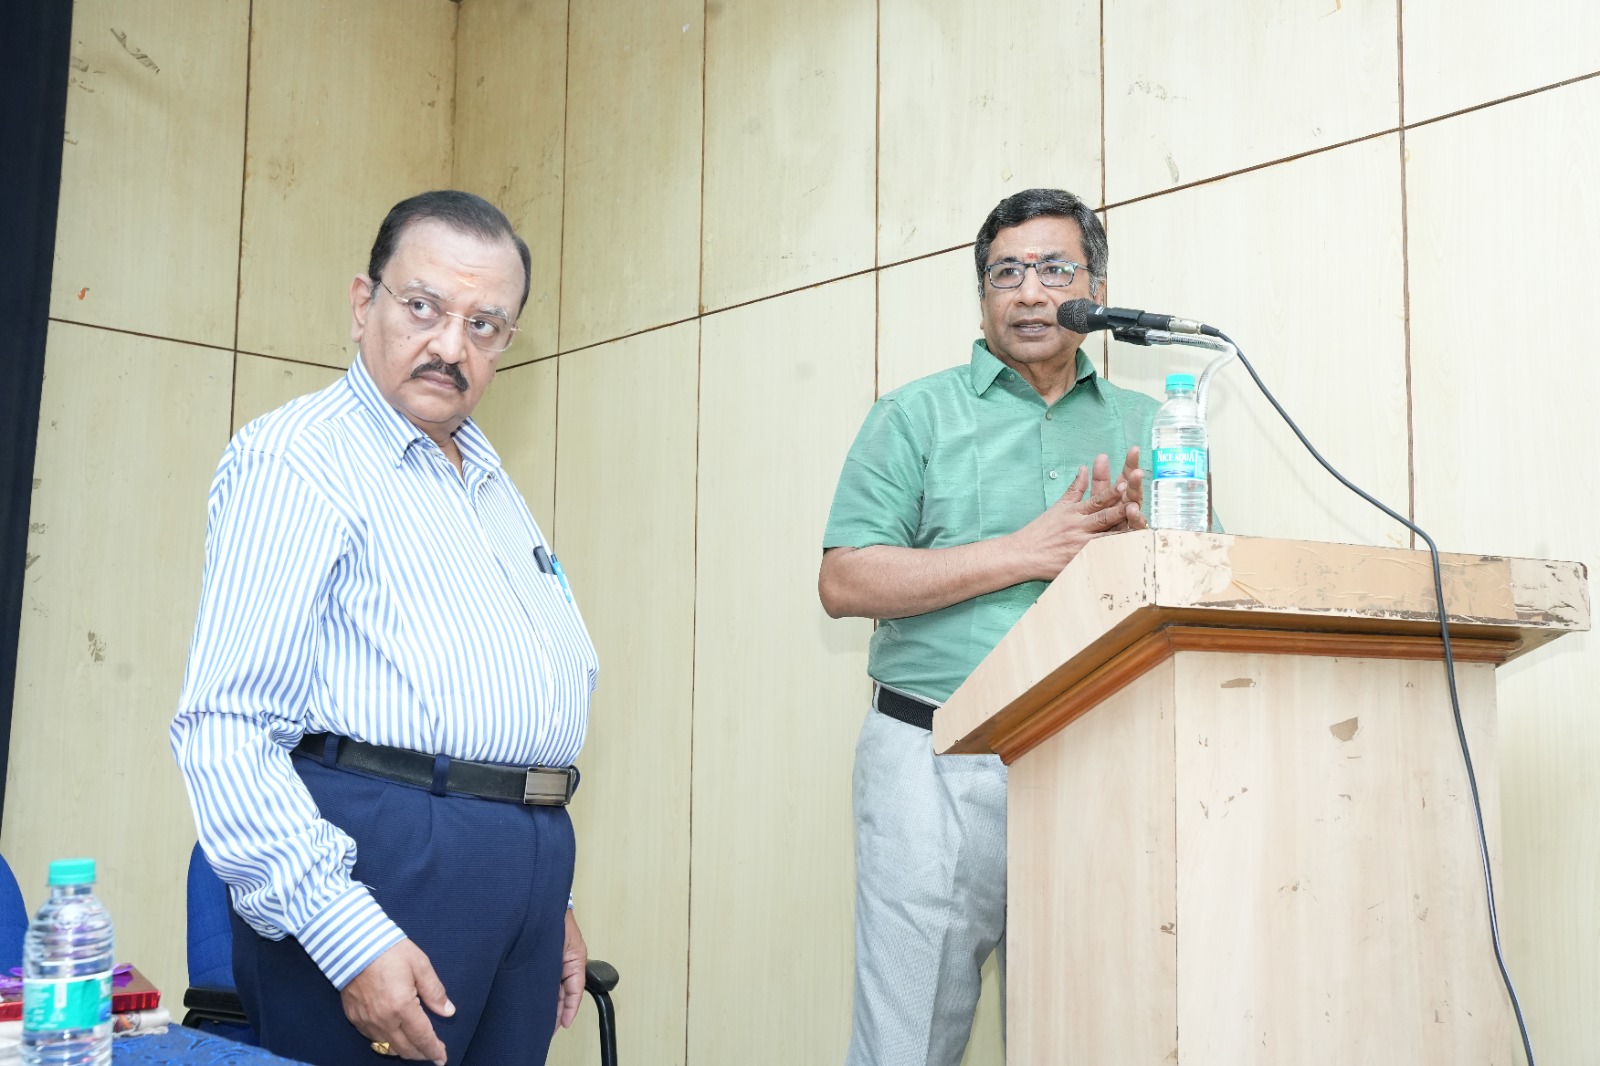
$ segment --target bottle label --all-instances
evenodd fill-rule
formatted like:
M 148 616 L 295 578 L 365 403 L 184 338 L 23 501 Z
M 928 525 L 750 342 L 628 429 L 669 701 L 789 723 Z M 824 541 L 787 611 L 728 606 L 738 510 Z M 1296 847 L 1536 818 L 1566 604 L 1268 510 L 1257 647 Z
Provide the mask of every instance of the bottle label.
M 1204 448 L 1188 447 L 1158 447 L 1153 449 L 1153 471 L 1155 479 L 1206 479 L 1208 475 L 1208 463 L 1207 452 Z
M 30 1032 L 54 1032 L 79 1029 L 89 1029 L 111 1021 L 112 973 L 108 971 L 100 974 L 66 979 L 42 979 L 28 978 L 24 980 L 23 1029 Z

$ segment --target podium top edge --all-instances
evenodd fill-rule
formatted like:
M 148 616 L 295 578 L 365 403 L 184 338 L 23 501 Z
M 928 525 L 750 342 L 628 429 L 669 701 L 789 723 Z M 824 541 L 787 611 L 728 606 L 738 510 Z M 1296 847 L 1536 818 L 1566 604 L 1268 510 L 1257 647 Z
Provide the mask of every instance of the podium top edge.
M 1132 535 L 1136 543 L 1117 547 L 1125 560 L 1130 555 L 1147 555 L 1143 593 L 1148 605 L 1171 608 L 1374 618 L 1380 620 L 1436 621 L 1438 610 L 1430 555 L 1423 550 L 1150 529 Z M 1440 567 L 1446 611 L 1451 624 L 1579 631 L 1590 628 L 1590 608 L 1586 568 L 1581 562 L 1440 552 Z M 1101 557 L 1100 543 L 1110 544 L 1115 538 L 1103 538 L 1084 552 L 1085 562 Z
M 1371 635 L 1438 632 L 1438 602 L 1429 552 L 1408 549 L 1164 530 L 1142 530 L 1093 540 L 1041 595 L 935 716 L 934 747 L 938 751 L 984 751 L 995 720 L 1015 715 L 1029 693 L 1048 678 L 1084 674 L 1135 636 L 1163 623 Z M 1504 641 L 1508 660 L 1567 633 L 1590 629 L 1590 603 L 1586 567 L 1578 562 L 1440 552 L 1440 573 L 1450 634 Z

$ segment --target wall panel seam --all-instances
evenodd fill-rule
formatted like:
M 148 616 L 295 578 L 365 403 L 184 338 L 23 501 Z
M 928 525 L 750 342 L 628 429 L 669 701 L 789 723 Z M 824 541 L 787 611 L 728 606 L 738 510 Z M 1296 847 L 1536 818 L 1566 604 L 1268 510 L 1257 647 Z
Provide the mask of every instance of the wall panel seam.
M 1099 126 L 1101 195 L 1099 199 L 1102 228 L 1106 231 L 1108 248 L 1110 239 L 1109 210 L 1106 202 L 1108 194 L 1107 175 L 1106 101 L 1105 16 L 1105 0 L 1099 0 Z M 1101 349 L 1101 372 L 1107 381 L 1111 380 L 1110 367 L 1110 353 L 1108 335 L 1103 333 L 1097 340 Z
M 690 629 L 690 717 L 688 733 L 689 743 L 687 806 L 687 823 L 685 918 L 685 957 L 684 1046 L 682 1063 L 690 1063 L 690 1044 L 693 934 L 694 804 L 696 714 L 698 706 L 698 633 L 699 554 L 698 549 L 700 472 L 702 468 L 701 448 L 703 376 L 703 323 L 696 319 L 696 455 L 693 492 L 694 514 L 692 537 L 692 583 Z
M 1104 205 L 1104 210 L 1126 207 L 1212 184 L 1286 163 L 1313 157 L 1394 134 L 1401 128 L 1397 125 L 1332 144 L 1262 161 L 1219 174 L 1148 193 L 1142 194 Z
M 242 313 L 242 278 L 245 249 L 245 216 L 250 153 L 249 131 L 252 67 L 254 40 L 254 0 L 247 3 L 245 83 L 240 167 L 241 175 L 238 220 L 238 239 L 236 249 L 236 276 L 232 347 L 233 355 L 229 388 L 229 418 L 227 423 L 230 428 L 235 425 L 238 375 L 238 351 L 240 339 L 240 321 Z
M 881 286 L 880 241 L 882 190 L 881 162 L 883 153 L 882 138 L 882 112 L 881 107 L 883 78 L 882 55 L 882 0 L 876 0 L 875 7 L 874 110 L 874 166 L 872 234 L 874 271 L 873 394 L 875 398 L 881 396 L 880 331 L 880 290 Z
M 1108 192 L 1106 166 L 1107 143 L 1106 132 L 1106 89 L 1105 30 L 1105 1 L 1100 0 L 1099 11 L 1099 124 L 1101 193 L 1099 200 L 1101 207 L 1105 209 Z
M 1405 127 L 1412 130 L 1503 104 L 1567 87 L 1600 77 L 1600 69 L 1591 72 L 1493 99 L 1439 115 L 1409 123 Z
M 1570 86 L 1600 77 L 1600 70 L 1477 104 L 1441 115 L 1382 129 L 1332 144 L 1265 160 L 1198 180 L 1135 196 L 1105 205 L 1106 209 L 1125 207 L 1211 184 L 1278 165 L 1312 157 L 1405 131 L 1411 131 L 1443 121 Z
M 177 337 L 148 333 L 101 323 L 86 322 L 55 316 L 49 316 L 48 321 L 52 323 L 102 331 L 115 334 L 142 338 L 222 352 L 234 352 L 235 348 Z
M 236 349 L 235 354 L 241 356 L 247 356 L 289 365 L 327 370 L 342 373 L 348 370 L 348 366 L 340 366 L 301 359 L 292 358 L 277 354 L 257 352 L 241 349 Z M 354 355 L 349 362 L 354 363 Z
M 1400 121 L 1398 148 L 1401 239 L 1403 353 L 1407 447 L 1407 515 L 1413 524 L 1417 522 L 1416 503 L 1416 473 L 1415 402 L 1412 357 L 1412 334 L 1410 290 L 1409 235 L 1406 126 L 1405 121 L 1405 66 L 1403 30 L 1403 0 L 1396 0 L 1397 100 L 1397 108 Z M 1409 548 L 1417 548 L 1417 534 L 1413 529 L 1407 531 Z
M 708 102 L 710 17 L 709 0 L 702 2 L 702 52 L 701 85 L 702 91 L 701 110 L 699 186 L 699 216 L 697 289 L 695 302 L 697 316 L 706 313 L 704 285 L 707 267 L 706 178 L 707 168 Z
M 567 0 L 564 28 L 563 114 L 561 135 L 562 157 L 559 170 L 561 177 L 559 225 L 556 274 L 557 278 L 555 335 L 556 354 L 560 355 L 564 305 L 566 195 L 568 190 L 567 171 L 567 159 L 570 134 L 570 108 L 572 65 L 571 61 L 572 25 L 572 2 Z M 557 395 L 559 407 L 559 389 Z

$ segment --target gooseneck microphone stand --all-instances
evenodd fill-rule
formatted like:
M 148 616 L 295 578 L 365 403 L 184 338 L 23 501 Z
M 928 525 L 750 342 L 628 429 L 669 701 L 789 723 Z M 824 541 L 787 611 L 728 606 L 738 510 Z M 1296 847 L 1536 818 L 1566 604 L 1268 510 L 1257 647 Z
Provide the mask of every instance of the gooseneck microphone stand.
M 1129 343 L 1146 346 L 1175 344 L 1207 349 L 1221 353 L 1208 364 L 1200 376 L 1196 389 L 1196 399 L 1202 423 L 1206 420 L 1210 382 L 1215 372 L 1237 357 L 1238 349 L 1230 342 L 1220 338 L 1194 333 L 1177 333 L 1153 328 L 1129 327 L 1114 330 L 1112 334 L 1115 339 Z

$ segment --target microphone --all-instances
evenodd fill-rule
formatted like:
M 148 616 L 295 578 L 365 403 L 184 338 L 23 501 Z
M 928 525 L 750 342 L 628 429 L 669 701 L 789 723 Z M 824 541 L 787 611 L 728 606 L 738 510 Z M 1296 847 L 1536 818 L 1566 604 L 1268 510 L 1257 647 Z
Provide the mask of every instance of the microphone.
M 1061 327 L 1075 333 L 1084 334 L 1100 330 L 1152 329 L 1174 333 L 1214 335 L 1212 328 L 1196 321 L 1129 308 L 1108 308 L 1087 299 L 1075 299 L 1064 303 L 1058 308 L 1057 321 Z

